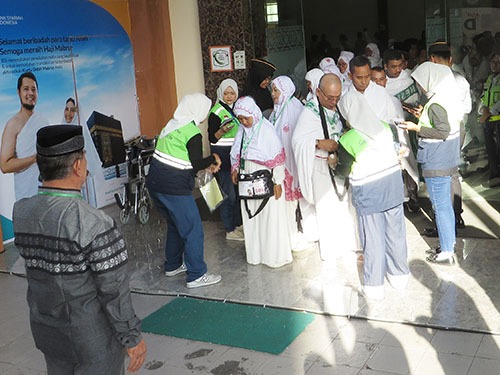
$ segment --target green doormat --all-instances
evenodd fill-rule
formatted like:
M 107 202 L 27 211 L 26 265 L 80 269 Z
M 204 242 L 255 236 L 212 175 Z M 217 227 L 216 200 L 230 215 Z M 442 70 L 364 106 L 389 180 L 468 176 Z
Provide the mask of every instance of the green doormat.
M 309 313 L 289 311 L 279 309 L 203 300 L 187 298 L 176 298 L 144 319 L 142 323 L 142 328 L 145 332 L 236 347 L 275 354 L 281 353 L 314 319 L 314 315 Z

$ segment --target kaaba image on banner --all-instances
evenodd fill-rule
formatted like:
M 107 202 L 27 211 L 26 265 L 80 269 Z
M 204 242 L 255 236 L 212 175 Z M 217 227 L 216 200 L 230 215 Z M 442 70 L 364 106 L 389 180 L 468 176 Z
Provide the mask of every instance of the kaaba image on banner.
M 86 122 L 104 168 L 124 163 L 126 159 L 122 128 L 120 121 L 111 117 L 102 114 L 96 111 L 94 111 Z

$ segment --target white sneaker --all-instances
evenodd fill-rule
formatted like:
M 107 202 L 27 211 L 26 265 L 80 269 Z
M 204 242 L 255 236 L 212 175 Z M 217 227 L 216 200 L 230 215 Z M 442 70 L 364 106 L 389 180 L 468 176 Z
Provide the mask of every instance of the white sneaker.
M 217 283 L 221 281 L 221 279 L 222 279 L 220 275 L 206 273 L 204 275 L 197 279 L 186 283 L 187 288 L 194 288 L 212 285 Z
M 362 293 L 367 299 L 376 300 L 383 300 L 384 298 L 384 287 L 383 285 L 379 286 L 369 286 L 363 285 L 361 288 Z
M 236 229 L 231 232 L 227 232 L 226 234 L 226 238 L 227 240 L 244 241 L 244 234 Z
M 174 270 L 170 271 L 165 271 L 165 276 L 170 277 L 175 276 L 179 274 L 183 273 L 187 271 L 187 268 L 185 264 L 183 262 L 180 267 Z
M 394 289 L 399 290 L 403 290 L 405 289 L 409 279 L 409 274 L 403 275 L 396 275 L 386 274 L 387 278 L 390 284 Z
M 235 230 L 240 232 L 243 233 L 244 233 L 243 225 L 241 225 L 236 227 L 235 226 Z

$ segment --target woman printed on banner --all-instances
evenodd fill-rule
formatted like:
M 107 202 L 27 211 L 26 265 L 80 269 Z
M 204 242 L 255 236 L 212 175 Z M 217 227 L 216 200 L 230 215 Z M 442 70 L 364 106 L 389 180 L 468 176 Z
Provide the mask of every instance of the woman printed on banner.
M 315 239 L 306 240 L 304 234 L 304 230 L 301 210 L 305 209 L 306 203 L 303 198 L 299 185 L 297 174 L 297 167 L 292 147 L 292 136 L 299 116 L 304 108 L 300 101 L 294 96 L 295 86 L 291 79 L 286 76 L 279 76 L 272 81 L 271 86 L 271 93 L 274 103 L 274 109 L 270 116 L 270 120 L 284 148 L 286 157 L 285 164 L 285 174 L 284 187 L 287 212 L 287 221 L 293 250 L 302 250 L 310 247 Z
M 212 152 L 218 154 L 222 162 L 221 168 L 217 174 L 220 185 L 227 197 L 219 208 L 220 212 L 220 216 L 226 233 L 226 240 L 232 240 L 243 241 L 244 239 L 242 228 L 241 212 L 237 190 L 231 179 L 231 174 L 230 151 L 239 128 L 239 123 L 233 111 L 234 104 L 238 97 L 238 87 L 236 82 L 232 79 L 226 79 L 222 81 L 217 90 L 217 102 L 211 109 L 208 120 L 208 134 Z
M 263 117 L 262 112 L 251 97 L 242 97 L 235 104 L 234 111 L 241 125 L 231 150 L 231 166 L 233 183 L 238 184 L 238 173 L 252 173 L 259 170 L 272 170 L 274 186 L 274 197 L 269 198 L 267 203 L 260 213 L 250 219 L 244 207 L 245 203 L 242 199 L 242 214 L 247 262 L 254 265 L 263 264 L 275 268 L 292 262 L 290 238 L 286 221 L 281 219 L 286 215 L 285 198 L 282 193 L 282 188 L 285 177 L 285 151 L 271 123 Z M 260 199 L 246 200 L 250 212 L 255 213 L 263 201 Z
M 66 100 L 61 124 L 74 125 L 82 126 L 87 162 L 88 175 L 87 180 L 83 187 L 83 194 L 86 199 L 92 206 L 97 207 L 98 205 L 96 186 L 103 186 L 105 181 L 104 174 L 102 170 L 102 162 L 96 148 L 88 127 L 85 122 L 79 105 L 74 98 L 70 97 Z

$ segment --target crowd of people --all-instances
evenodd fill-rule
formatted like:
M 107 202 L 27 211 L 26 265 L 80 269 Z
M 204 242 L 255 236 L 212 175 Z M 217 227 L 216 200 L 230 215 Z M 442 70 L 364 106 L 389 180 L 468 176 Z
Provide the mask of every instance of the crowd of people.
M 439 237 L 439 247 L 429 250 L 425 260 L 438 265 L 455 265 L 456 229 L 463 226 L 459 169 L 463 149 L 479 137 L 471 128 L 471 120 L 482 125 L 491 188 L 500 182 L 500 51 L 493 35 L 484 33 L 473 40 L 474 47 L 464 55 L 442 42 L 433 43 L 422 60 L 422 54 L 398 49 L 397 44 L 384 48 L 373 41 L 351 51 L 347 47 L 336 56 L 322 56 L 304 77 L 309 91 L 305 97 L 296 97 L 296 85 L 289 76 L 273 77 L 276 67 L 265 59 L 253 59 L 240 97 L 237 82 L 227 78 L 219 84 L 215 105 L 205 94 L 197 93 L 183 96 L 172 118 L 159 133 L 146 184 L 157 208 L 167 221 L 164 270 L 166 278 L 186 274 L 186 288 L 197 288 L 220 283 L 221 275 L 209 273 L 204 258 L 204 233 L 199 211 L 192 194 L 198 171 L 215 175 L 226 199 L 218 206 L 227 241 L 245 241 L 246 262 L 277 268 L 293 262 L 293 253 L 318 245 L 320 259 L 331 263 L 349 251 L 362 251 L 363 270 L 362 291 L 367 299 L 383 300 L 385 279 L 395 289 L 405 289 L 409 276 L 404 210 L 419 211 L 418 190 L 421 181 L 425 181 L 435 217 L 435 227 L 428 230 Z M 126 243 L 112 218 L 83 202 L 81 191 L 89 171 L 85 141 L 87 135 L 74 121 L 78 108 L 74 99 L 67 98 L 62 125 L 49 126 L 34 110 L 39 88 L 33 73 L 20 75 L 17 89 L 22 108 L 8 122 L 1 140 L 0 167 L 4 173 L 16 172 L 16 202 L 13 215 L 15 242 L 26 263 L 31 326 L 36 345 L 44 353 L 49 373 L 123 373 L 125 353 L 130 357 L 129 371 L 136 371 L 143 365 L 147 349 L 141 334 L 140 323 L 131 305 Z M 205 157 L 203 150 L 203 134 L 199 126 L 207 119 L 211 153 Z M 32 142 L 24 144 L 28 130 Z
M 426 235 L 439 236 L 439 246 L 425 254 L 428 262 L 443 265 L 455 265 L 456 228 L 463 227 L 459 169 L 469 113 L 475 110 L 489 140 L 488 151 L 491 186 L 498 177 L 498 122 L 496 74 L 500 56 L 495 49 L 490 50 L 491 72 L 478 105 L 474 101 L 471 85 L 452 58 L 454 52 L 446 42 L 435 42 L 427 51 L 425 61 L 397 48 L 397 43 L 382 51 L 376 43 L 366 43 L 362 53 L 344 49 L 336 57 L 324 56 L 306 73 L 307 95 L 297 96 L 296 84 L 287 76 L 273 77 L 276 67 L 265 59 L 253 59 L 241 97 L 235 80 L 227 79 L 219 84 L 216 104 L 209 110 L 207 97 L 199 98 L 208 104 L 202 106 L 191 96 L 184 97 L 174 117 L 182 131 L 182 124 L 192 130 L 188 132 L 176 131 L 169 124 L 162 130 L 148 179 L 148 187 L 156 197 L 160 186 L 176 187 L 171 192 L 162 191 L 175 201 L 182 195 L 191 200 L 190 192 L 197 172 L 203 169 L 214 172 L 227 198 L 219 208 L 227 240 L 245 241 L 247 263 L 279 267 L 293 262 L 293 253 L 310 248 L 317 241 L 320 259 L 333 262 L 347 251 L 362 251 L 363 270 L 362 291 L 367 298 L 383 299 L 385 278 L 395 288 L 404 288 L 409 277 L 404 211 L 416 212 L 420 210 L 418 187 L 425 181 L 434 213 L 435 228 L 426 228 Z M 191 203 L 190 208 L 183 207 L 181 219 L 171 208 L 166 215 L 169 226 L 167 235 L 165 273 L 169 277 L 186 272 L 189 287 L 211 285 L 221 280 L 221 275 L 201 274 L 189 262 L 191 242 L 198 242 L 197 254 L 203 254 L 199 210 Z M 196 127 L 208 115 L 208 132 L 212 155 L 202 158 L 201 133 Z M 176 175 L 186 176 L 186 190 L 180 193 Z M 162 149 L 169 142 L 184 146 L 183 151 Z M 182 246 L 169 240 L 172 230 L 183 240 Z M 182 119 L 176 119 L 181 106 L 184 110 Z M 171 137 L 167 143 L 161 142 L 168 133 Z

